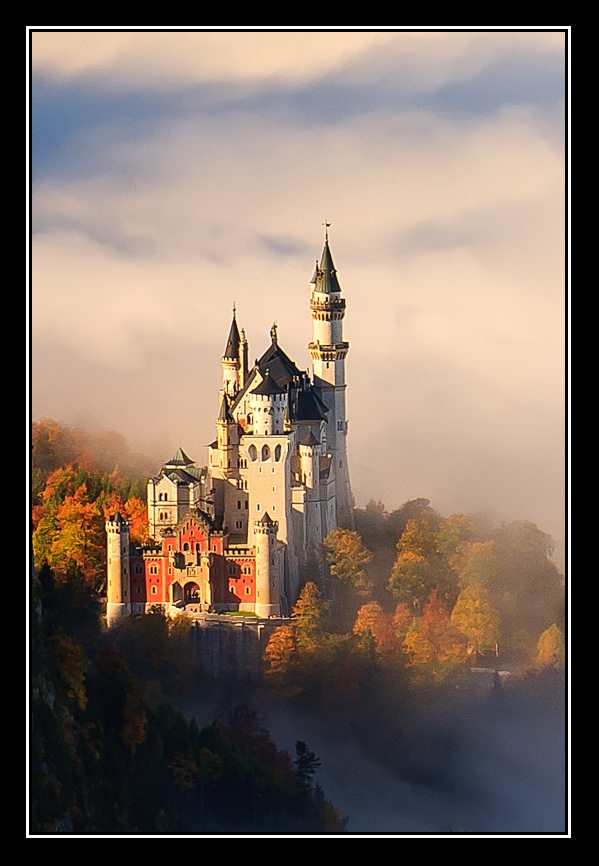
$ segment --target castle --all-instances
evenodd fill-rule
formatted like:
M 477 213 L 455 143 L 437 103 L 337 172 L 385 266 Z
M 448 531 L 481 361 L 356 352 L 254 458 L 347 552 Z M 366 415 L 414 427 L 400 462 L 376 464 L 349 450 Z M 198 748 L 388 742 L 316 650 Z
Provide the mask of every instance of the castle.
M 307 575 L 322 570 L 322 541 L 334 528 L 353 524 L 353 506 L 346 449 L 345 360 L 350 345 L 343 340 L 343 320 L 346 307 L 332 257 L 326 225 L 324 250 L 310 283 L 310 307 L 314 332 L 308 346 L 314 377 L 299 369 L 279 345 L 276 324 L 270 329 L 271 344 L 250 370 L 248 343 L 244 330 L 239 330 L 235 310 L 221 363 L 223 380 L 215 440 L 210 444 L 208 465 L 199 469 L 181 448 L 148 483 L 148 514 L 151 543 L 138 548 L 130 544 L 129 525 L 118 512 L 107 520 L 107 621 L 110 626 L 122 616 L 144 612 L 156 604 L 168 611 L 202 612 L 249 611 L 263 618 L 289 615 Z

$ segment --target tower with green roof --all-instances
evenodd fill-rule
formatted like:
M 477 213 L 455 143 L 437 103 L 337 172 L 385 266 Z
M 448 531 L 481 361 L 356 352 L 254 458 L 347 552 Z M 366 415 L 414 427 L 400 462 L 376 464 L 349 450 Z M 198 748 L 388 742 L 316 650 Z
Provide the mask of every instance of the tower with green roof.
M 325 243 L 320 262 L 316 262 L 315 270 L 310 285 L 311 290 L 310 307 L 313 325 L 313 337 L 307 348 L 313 363 L 314 387 L 328 409 L 326 432 L 327 449 L 331 455 L 335 480 L 335 500 L 336 522 L 340 527 L 353 528 L 353 497 L 351 492 L 346 442 L 348 429 L 346 398 L 345 360 L 349 349 L 349 343 L 343 339 L 343 322 L 347 303 L 341 295 L 341 289 L 329 244 L 328 226 L 326 222 Z

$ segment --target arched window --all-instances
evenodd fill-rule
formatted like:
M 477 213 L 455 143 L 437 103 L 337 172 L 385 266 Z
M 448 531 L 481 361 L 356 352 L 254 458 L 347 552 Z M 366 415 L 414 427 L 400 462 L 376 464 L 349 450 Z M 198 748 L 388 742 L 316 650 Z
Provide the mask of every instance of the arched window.
M 274 458 L 277 462 L 279 461 L 281 457 L 282 449 L 280 444 L 278 444 L 275 448 L 274 454 Z
M 254 461 L 257 459 L 257 450 L 255 446 L 256 445 L 251 444 L 248 450 L 248 453 L 251 460 Z
M 183 546 L 183 551 L 189 551 L 189 545 L 186 541 Z
M 266 444 L 262 447 L 261 456 L 262 461 L 266 461 L 270 459 L 270 450 L 269 446 Z

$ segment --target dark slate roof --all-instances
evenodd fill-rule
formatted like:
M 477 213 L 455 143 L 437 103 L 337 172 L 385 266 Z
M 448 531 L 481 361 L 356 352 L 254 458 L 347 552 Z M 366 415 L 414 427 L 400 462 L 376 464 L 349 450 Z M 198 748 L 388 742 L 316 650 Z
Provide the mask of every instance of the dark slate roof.
M 191 465 L 184 470 L 186 474 L 190 475 L 197 480 L 205 480 L 206 475 L 207 471 L 206 467 L 199 468 Z
M 275 380 L 270 374 L 269 370 L 266 370 L 264 378 L 256 388 L 252 389 L 251 393 L 261 395 L 273 395 L 286 393 L 286 388 L 279 386 Z
M 311 281 L 316 283 L 315 290 L 324 293 L 340 293 L 341 289 L 338 280 L 328 241 L 326 239 L 320 264 L 316 269 L 315 278 Z
M 176 484 L 184 484 L 195 483 L 199 480 L 201 480 L 201 476 L 196 474 L 202 470 L 197 470 L 196 467 L 189 467 L 189 470 L 181 468 L 173 469 L 166 467 L 163 475 Z
M 298 437 L 298 444 L 308 446 L 316 446 L 320 444 L 319 440 L 315 436 L 310 427 L 306 429 L 302 430 Z
M 252 392 L 258 373 L 265 379 L 267 370 L 269 374 L 280 388 L 286 390 L 290 382 L 297 377 L 301 378 L 304 374 L 286 354 L 274 340 L 261 358 L 256 360 L 256 365 L 250 372 L 244 387 L 236 396 L 230 408 L 232 413 L 247 394 Z
M 290 421 L 327 421 L 327 416 L 328 408 L 319 396 L 314 388 L 311 387 L 305 390 L 298 390 L 294 397 L 290 411 Z
M 280 387 L 285 388 L 294 377 L 301 377 L 303 372 L 298 369 L 295 363 L 291 360 L 277 343 L 273 341 L 270 346 L 258 361 L 257 364 L 260 374 L 264 376 L 267 369 L 270 375 Z
M 274 525 L 274 521 L 269 516 L 268 512 L 265 512 L 259 523 L 265 525 Z
M 235 310 L 233 313 L 233 318 L 225 350 L 223 357 L 232 360 L 238 360 L 239 358 L 240 336 L 236 320 Z
M 194 463 L 194 461 L 190 459 L 179 446 L 174 456 L 165 465 L 166 467 L 181 466 L 186 466 L 190 465 Z

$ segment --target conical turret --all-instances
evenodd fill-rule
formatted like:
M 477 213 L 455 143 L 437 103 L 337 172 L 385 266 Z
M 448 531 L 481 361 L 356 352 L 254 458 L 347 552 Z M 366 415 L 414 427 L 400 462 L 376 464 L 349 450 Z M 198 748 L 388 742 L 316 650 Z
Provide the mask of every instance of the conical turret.
M 236 310 L 234 305 L 233 310 L 233 317 L 223 357 L 230 360 L 239 360 L 239 352 L 241 341 L 240 335 L 236 319 Z
M 221 359 L 221 363 L 223 374 L 223 384 L 224 390 L 230 397 L 234 397 L 240 389 L 240 378 L 242 367 L 242 343 L 236 319 L 235 304 L 233 307 L 233 316 L 224 354 Z

